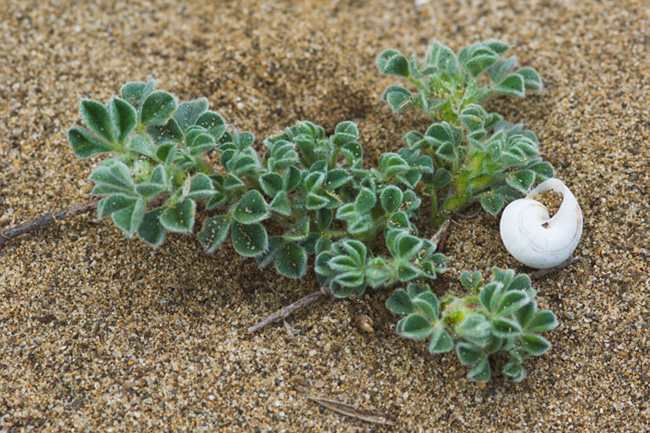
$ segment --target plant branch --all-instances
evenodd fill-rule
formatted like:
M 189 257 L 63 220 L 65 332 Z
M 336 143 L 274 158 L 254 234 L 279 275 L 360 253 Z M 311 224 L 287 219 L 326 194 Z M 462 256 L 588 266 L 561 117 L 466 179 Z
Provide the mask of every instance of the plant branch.
M 77 204 L 67 207 L 56 212 L 43 215 L 10 228 L 6 230 L 0 230 L 0 246 L 6 242 L 22 235 L 40 228 L 45 227 L 58 222 L 64 219 L 90 212 L 97 208 L 98 200 L 90 202 Z
M 261 321 L 255 325 L 248 328 L 248 331 L 252 333 L 274 322 L 284 319 L 294 312 L 307 306 L 308 306 L 324 297 L 328 297 L 331 296 L 331 292 L 329 288 L 322 287 L 322 288 L 281 309 L 266 317 Z

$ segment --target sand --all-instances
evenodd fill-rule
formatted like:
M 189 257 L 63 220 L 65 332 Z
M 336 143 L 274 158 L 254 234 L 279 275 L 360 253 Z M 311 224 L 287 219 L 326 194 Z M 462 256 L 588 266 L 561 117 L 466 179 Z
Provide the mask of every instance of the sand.
M 77 160 L 66 142 L 66 130 L 81 123 L 77 109 L 81 98 L 108 99 L 124 82 L 156 78 L 158 86 L 189 100 L 204 95 L 231 125 L 262 138 L 304 118 L 332 130 L 341 119 L 357 121 L 370 162 L 381 152 L 402 147 L 401 136 L 410 129 L 426 130 L 428 119 L 413 112 L 396 117 L 379 98 L 383 88 L 397 80 L 377 74 L 373 58 L 389 47 L 422 54 L 433 38 L 456 48 L 495 36 L 511 43 L 522 64 L 537 68 L 546 84 L 543 93 L 522 100 L 503 96 L 491 100 L 487 107 L 538 132 L 543 154 L 575 194 L 584 212 L 584 235 L 577 252 L 583 261 L 567 269 L 534 281 L 541 306 L 555 311 L 561 326 L 547 335 L 554 347 L 544 356 L 526 361 L 529 378 L 515 385 L 496 378 L 484 386 L 470 382 L 454 354 L 430 357 L 424 344 L 402 340 L 393 331 L 397 319 L 382 306 L 390 291 L 370 291 L 355 301 L 326 300 L 287 320 L 292 333 L 279 323 L 252 336 L 245 330 L 269 313 L 319 288 L 313 277 L 291 281 L 236 255 L 230 246 L 206 256 L 194 237 L 175 235 L 154 252 L 142 242 L 125 238 L 110 222 L 83 215 L 0 246 L 0 431 L 58 431 L 429 432 L 642 432 L 650 430 L 650 299 L 648 215 L 650 196 L 650 63 L 648 59 L 650 12 L 648 1 L 418 1 L 276 1 L 52 2 L 4 0 L 0 8 L 0 229 L 90 198 L 91 184 L 86 178 L 99 159 Z M 433 290 L 460 290 L 457 278 L 462 269 L 488 272 L 493 265 L 528 271 L 509 256 L 499 240 L 498 219 L 484 215 L 454 224 L 446 248 L 450 268 Z M 306 399 L 310 396 L 328 398 L 397 418 L 396 427 L 377 426 L 336 414 Z M 372 334 L 356 328 L 354 317 L 363 313 L 374 321 Z

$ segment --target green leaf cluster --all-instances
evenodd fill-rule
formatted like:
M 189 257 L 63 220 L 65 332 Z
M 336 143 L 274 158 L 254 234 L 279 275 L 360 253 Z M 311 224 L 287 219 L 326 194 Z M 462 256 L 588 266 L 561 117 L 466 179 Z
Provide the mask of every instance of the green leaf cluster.
M 409 339 L 428 340 L 431 354 L 455 350 L 462 363 L 471 367 L 471 380 L 488 381 L 492 368 L 487 356 L 496 354 L 494 365 L 509 381 L 524 379 L 523 358 L 544 353 L 551 345 L 539 334 L 558 325 L 552 312 L 538 309 L 529 278 L 495 268 L 493 280 L 485 285 L 479 272 L 461 274 L 461 281 L 470 293 L 462 297 L 447 296 L 439 300 L 426 284 L 446 270 L 446 259 L 431 240 L 419 236 L 416 224 L 423 198 L 431 197 L 434 224 L 439 224 L 452 212 L 476 201 L 494 215 L 506 204 L 529 190 L 535 181 L 553 176 L 553 167 L 540 159 L 536 134 L 486 111 L 480 104 L 493 92 L 524 96 L 526 90 L 541 90 L 539 75 L 530 68 L 515 69 L 516 59 L 503 57 L 509 46 L 494 39 L 466 47 L 458 55 L 437 41 L 429 49 L 422 66 L 414 55 L 410 60 L 394 49 L 381 53 L 376 64 L 382 72 L 404 77 L 419 88 L 417 95 L 400 86 L 390 86 L 382 96 L 396 112 L 417 105 L 437 120 L 423 133 L 414 130 L 405 135 L 406 148 L 382 154 L 374 167 L 366 167 L 357 124 L 343 121 L 330 131 L 305 120 L 257 143 L 254 134 L 230 127 L 219 114 L 210 110 L 206 98 L 180 103 L 173 94 L 156 89 L 153 81 L 128 83 L 105 104 L 90 99 L 81 101 L 80 113 L 87 127 L 70 129 L 68 139 L 75 154 L 82 158 L 103 154 L 109 155 L 89 176 L 94 185 L 92 193 L 99 196 L 98 217 L 109 217 L 128 236 L 136 235 L 155 248 L 163 242 L 168 232 L 193 233 L 198 208 L 208 213 L 196 237 L 209 254 L 228 241 L 239 255 L 255 258 L 261 268 L 272 264 L 281 276 L 303 278 L 311 261 L 320 285 L 330 288 L 335 297 L 359 296 L 367 289 L 406 283 L 406 289 L 397 289 L 387 303 L 389 310 L 406 315 L 397 325 L 398 332 Z
M 527 356 L 540 356 L 550 349 L 550 344 L 540 333 L 554 329 L 558 325 L 555 315 L 548 310 L 538 310 L 535 290 L 531 288 L 530 278 L 526 274 L 516 275 L 514 271 L 492 268 L 493 279 L 485 285 L 479 272 L 464 272 L 461 276 L 461 283 L 469 293 L 463 297 L 447 296 L 440 301 L 427 285 L 409 284 L 406 289 L 397 289 L 386 303 L 387 308 L 397 314 L 407 315 L 398 322 L 397 333 L 409 339 L 428 340 L 430 354 L 449 352 L 454 348 L 461 363 L 470 367 L 468 379 L 484 383 L 490 379 L 493 366 L 509 381 L 518 382 L 525 378 L 526 372 L 522 364 Z M 494 354 L 492 365 L 489 359 Z
M 404 77 L 417 88 L 417 93 L 398 85 L 389 86 L 382 95 L 393 111 L 400 112 L 411 107 L 419 107 L 437 121 L 424 132 L 410 131 L 403 137 L 411 150 L 420 150 L 432 157 L 434 176 L 427 177 L 427 193 L 431 196 L 434 222 L 440 224 L 449 214 L 477 201 L 485 210 L 494 215 L 498 214 L 504 205 L 526 193 L 536 180 L 544 180 L 553 176 L 553 168 L 539 157 L 538 141 L 536 135 L 520 125 L 507 122 L 497 113 L 488 113 L 481 105 L 491 94 L 504 94 L 524 97 L 527 91 L 540 91 L 542 86 L 539 74 L 532 68 L 518 68 L 515 56 L 503 57 L 511 46 L 498 40 L 491 39 L 484 42 L 471 44 L 456 55 L 450 48 L 436 41 L 429 47 L 422 65 L 415 55 L 409 60 L 396 50 L 386 50 L 377 58 L 377 68 L 383 73 Z
M 213 252 L 229 238 L 235 251 L 243 256 L 256 258 L 261 267 L 274 263 L 276 270 L 285 277 L 298 278 L 306 274 L 309 256 L 315 256 L 315 268 L 319 279 L 341 297 L 361 293 L 367 286 L 378 287 L 421 277 L 433 278 L 446 267 L 444 256 L 435 253 L 435 245 L 418 237 L 413 220 L 418 217 L 421 200 L 414 191 L 424 177 L 434 174 L 431 157 L 411 148 L 381 155 L 378 169 L 365 170 L 357 126 L 351 122 L 341 122 L 329 136 L 322 127 L 309 122 L 301 122 L 263 141 L 264 151 L 257 153 L 254 134 L 229 128 L 219 114 L 209 111 L 207 99 L 179 103 L 172 94 L 155 89 L 154 82 L 126 84 L 106 105 L 88 99 L 81 103 L 81 113 L 89 129 L 73 128 L 68 135 L 74 152 L 81 157 L 105 153 L 111 154 L 89 177 L 96 184 L 92 193 L 103 197 L 99 204 L 99 218 L 111 216 L 115 224 L 130 236 L 135 234 L 153 246 L 161 245 L 167 232 L 192 233 L 198 202 L 210 213 L 197 235 L 206 252 Z M 391 256 L 374 256 L 372 249 L 383 240 Z M 213 169 L 207 162 L 207 152 L 215 152 L 221 166 Z
M 445 121 L 449 117 L 456 117 L 468 104 L 480 104 L 491 94 L 503 94 L 524 97 L 527 91 L 541 91 L 543 86 L 539 74 L 530 67 L 519 68 L 516 56 L 503 57 L 511 47 L 507 43 L 494 39 L 490 39 L 483 42 L 472 44 L 462 49 L 457 55 L 447 46 L 435 40 L 429 47 L 422 63 L 414 53 L 409 60 L 397 50 L 391 49 L 385 50 L 377 57 L 376 66 L 381 73 L 406 78 L 417 87 L 417 93 L 398 85 L 389 86 L 383 94 L 383 98 L 396 113 L 412 107 L 418 107 L 429 113 L 433 118 L 439 117 Z
M 102 218 L 110 216 L 118 228 L 130 236 L 136 235 L 155 248 L 163 242 L 167 232 L 189 233 L 194 228 L 196 201 L 210 198 L 217 192 L 215 180 L 211 177 L 205 159 L 205 153 L 216 147 L 223 137 L 227 126 L 220 115 L 208 110 L 208 101 L 204 98 L 181 103 L 170 93 L 156 89 L 153 81 L 128 83 L 121 88 L 120 96 L 114 96 L 105 104 L 90 99 L 81 101 L 80 111 L 87 128 L 72 128 L 67 136 L 75 154 L 83 158 L 98 154 L 110 154 L 88 177 L 95 183 L 92 193 L 103 197 L 98 204 L 98 216 Z

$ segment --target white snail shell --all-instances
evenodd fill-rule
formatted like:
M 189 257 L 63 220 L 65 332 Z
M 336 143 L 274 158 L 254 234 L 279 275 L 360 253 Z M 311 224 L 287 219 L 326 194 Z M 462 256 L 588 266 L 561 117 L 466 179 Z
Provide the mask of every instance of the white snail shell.
M 526 198 L 515 200 L 506 207 L 501 217 L 500 226 L 501 237 L 506 248 L 511 255 L 520 262 L 533 268 L 544 269 L 555 267 L 567 260 L 575 250 L 580 240 L 583 226 L 582 212 L 576 198 L 560 179 L 551 178 L 542 183 L 528 194 Z M 549 190 L 553 190 L 563 195 L 563 201 L 557 213 L 551 219 L 546 207 L 541 203 L 528 197 Z

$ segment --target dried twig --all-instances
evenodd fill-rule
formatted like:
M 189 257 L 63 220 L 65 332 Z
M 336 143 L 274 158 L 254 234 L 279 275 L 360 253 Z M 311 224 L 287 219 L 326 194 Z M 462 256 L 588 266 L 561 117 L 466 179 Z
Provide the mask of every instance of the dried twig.
M 440 227 L 438 231 L 431 239 L 431 243 L 437 244 L 436 251 L 442 253 L 448 236 L 449 235 L 449 231 L 451 220 L 445 220 Z
M 456 217 L 460 219 L 467 220 L 473 219 L 475 218 L 482 213 L 482 208 L 479 208 L 477 211 L 471 214 L 464 214 L 457 212 L 453 212 L 454 217 Z
M 361 409 L 357 409 L 350 405 L 332 400 L 314 397 L 307 397 L 311 400 L 335 412 L 348 416 L 372 423 L 384 425 L 396 425 L 396 420 L 388 415 L 375 413 Z
M 438 231 L 431 237 L 430 241 L 435 244 L 437 244 L 441 239 L 443 235 L 447 230 L 450 223 L 450 220 L 445 220 L 441 225 Z
M 0 230 L 0 246 L 6 242 L 24 234 L 40 228 L 45 227 L 53 223 L 57 223 L 61 220 L 89 212 L 96 209 L 98 201 L 93 201 L 91 202 L 83 203 L 70 206 L 56 212 L 40 216 L 13 227 L 6 230 Z
M 309 305 L 319 300 L 324 297 L 328 297 L 332 294 L 329 288 L 322 288 L 318 291 L 314 292 L 287 306 L 266 317 L 262 321 L 255 325 L 248 328 L 248 332 L 254 332 L 276 321 L 287 318 L 292 313 Z
M 543 269 L 532 272 L 529 274 L 531 278 L 539 278 L 555 272 L 561 270 L 570 266 L 580 261 L 582 256 L 575 256 L 566 260 L 566 261 L 555 267 L 547 269 Z

